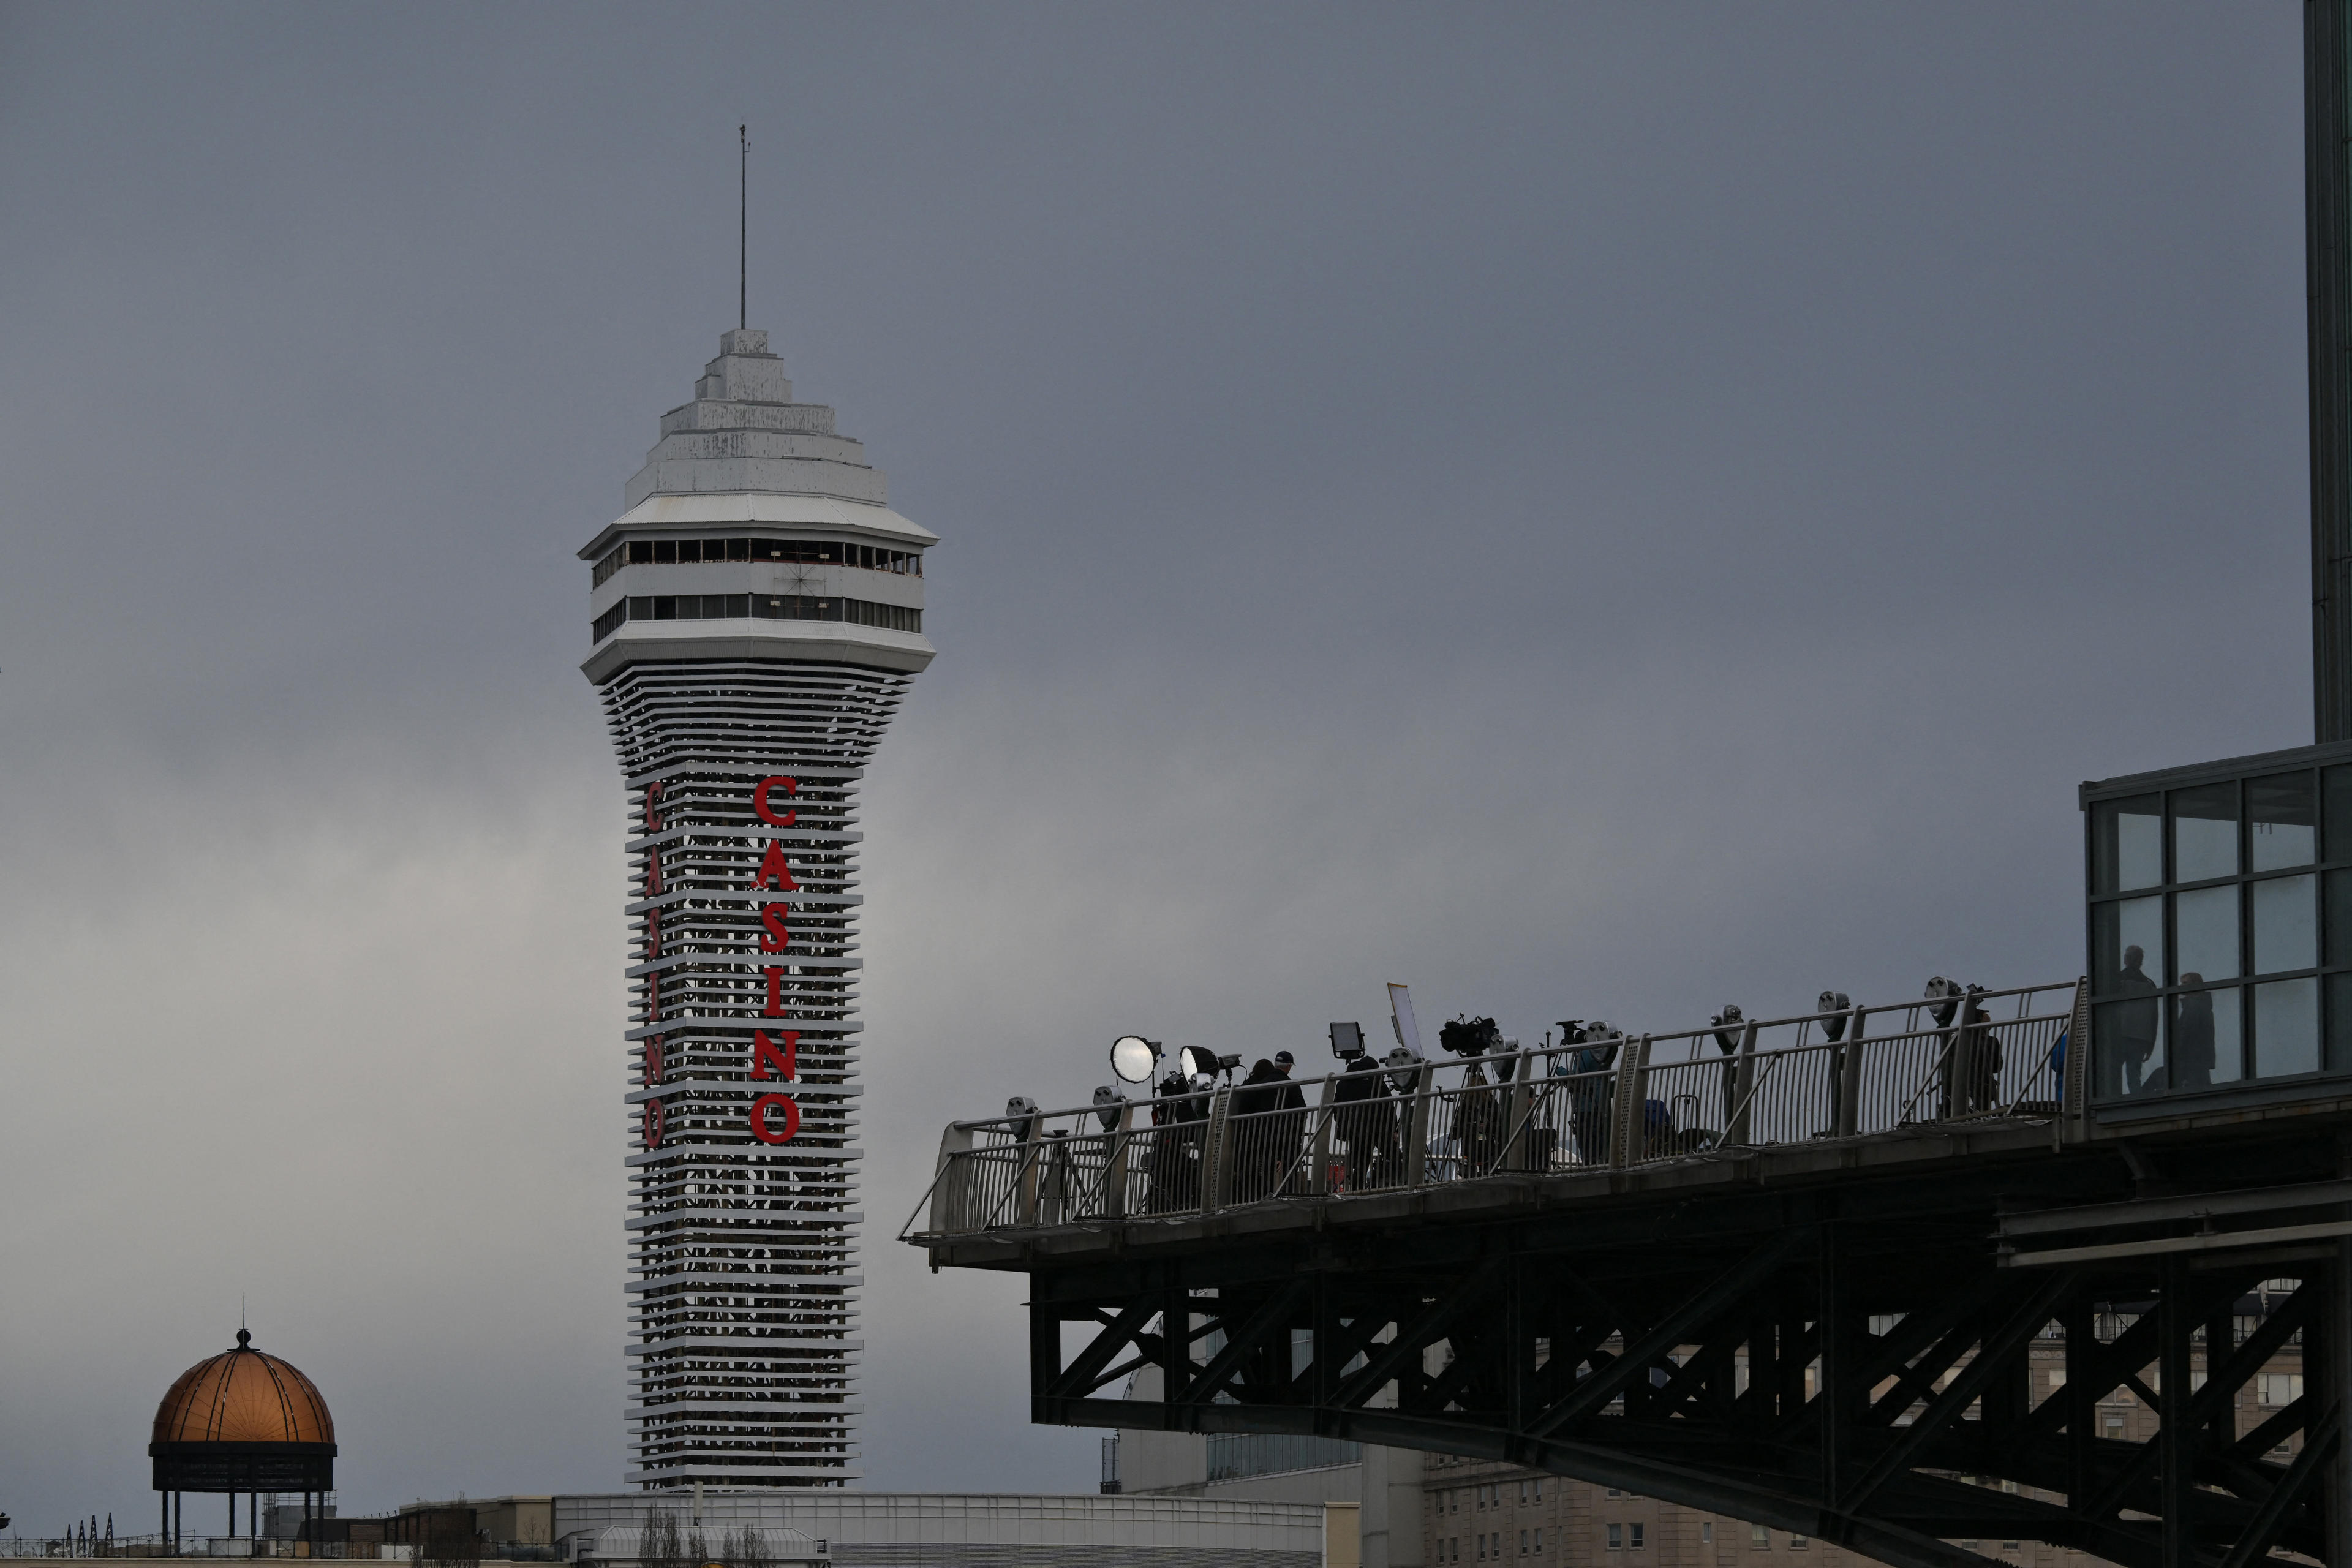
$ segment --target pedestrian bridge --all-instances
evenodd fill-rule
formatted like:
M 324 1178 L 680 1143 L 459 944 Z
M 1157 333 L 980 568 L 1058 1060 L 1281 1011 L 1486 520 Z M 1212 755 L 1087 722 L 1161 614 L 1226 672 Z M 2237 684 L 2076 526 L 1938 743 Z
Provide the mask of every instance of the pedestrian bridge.
M 1374 1061 L 1301 1084 L 1307 1105 L 1251 1109 L 1251 1090 L 1223 1085 L 1150 1100 L 958 1121 L 945 1131 L 934 1179 L 900 1237 L 977 1263 L 988 1249 L 940 1245 L 1080 1227 L 1148 1226 L 1169 1237 L 1202 1221 L 1340 1224 L 1345 1214 L 1479 1207 L 1482 1194 L 1509 1202 L 1534 1183 L 1559 1180 L 1560 1195 L 1705 1179 L 1708 1169 L 1747 1178 L 1763 1155 L 1796 1170 L 1828 1160 L 1914 1161 L 1999 1145 L 2047 1146 L 2085 1122 L 2087 1076 L 2070 1043 L 2086 1036 L 2085 987 L 2073 981 L 1932 999 L 1633 1037 L 1602 1029 L 1585 1039 L 1471 1058 Z
M 1275 1092 L 1227 1086 L 950 1124 L 929 1186 L 900 1235 L 940 1265 L 1027 1275 L 1033 1421 L 1157 1430 L 1306 1435 L 1503 1460 L 1788 1530 L 1907 1568 L 1990 1568 L 1972 1542 L 2029 1538 L 2142 1568 L 2249 1568 L 2276 1550 L 2352 1564 L 2331 1520 L 2352 1527 L 2343 1414 L 2351 1404 L 2352 1084 L 2331 1073 L 2173 1086 L 2154 1071 L 2132 1083 L 2116 1061 L 2159 1061 L 2131 1011 L 2103 1016 L 2091 986 L 2068 982 L 1641 1036 L 1611 1033 L 1468 1058 L 1391 1058 Z M 2298 1335 L 2308 1349 L 2309 1393 L 2251 1418 L 2252 1380 Z M 2155 1430 L 2126 1440 L 2100 1422 L 2101 1405 L 2122 1399 L 2155 1412 Z M 2036 1373 L 2032 1346 L 2063 1342 L 2063 1375 Z M 1158 1370 L 1156 1397 L 1122 1385 L 1143 1367 Z M 2089 1051 L 2095 1019 L 2124 1023 Z

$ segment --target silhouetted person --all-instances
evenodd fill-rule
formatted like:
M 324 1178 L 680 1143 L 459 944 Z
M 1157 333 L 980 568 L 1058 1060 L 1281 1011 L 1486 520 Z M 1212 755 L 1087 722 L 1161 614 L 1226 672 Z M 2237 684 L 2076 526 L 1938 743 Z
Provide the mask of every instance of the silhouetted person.
M 1368 1051 L 1350 1057 L 1343 1075 L 1329 1091 L 1338 1109 L 1334 1114 L 1334 1133 L 1344 1142 L 1343 1179 L 1348 1192 L 1366 1190 L 1381 1183 L 1398 1144 L 1395 1109 L 1387 1103 L 1391 1093 L 1386 1076 Z
M 2160 1016 L 2157 984 L 2143 972 L 2144 951 L 2134 944 L 2124 949 L 2122 967 L 2111 989 L 2126 998 L 2109 1010 L 2116 1022 L 2116 1038 L 2115 1087 L 2120 1094 L 2129 1095 L 2158 1085 L 2143 1082 L 2158 1039 Z
M 2210 1088 L 2217 1060 L 2214 1000 L 2210 992 L 2200 992 L 2177 997 L 2168 1058 L 2170 1087 L 2177 1089 Z M 2183 985 L 2202 984 L 2202 975 L 2192 972 L 2180 975 Z M 2159 1087 L 2151 1080 L 2149 1087 Z
M 1276 1152 L 1276 1123 L 1280 1119 L 1270 1114 L 1281 1109 L 1282 1088 L 1287 1081 L 1269 1058 L 1258 1058 L 1241 1086 L 1233 1092 L 1229 1114 L 1234 1120 L 1234 1203 L 1247 1203 L 1268 1195 L 1279 1161 Z
M 1306 1136 L 1305 1102 L 1302 1090 L 1291 1079 L 1296 1059 L 1288 1050 L 1276 1052 L 1272 1064 L 1281 1082 L 1276 1103 L 1277 1114 L 1268 1119 L 1275 1172 L 1274 1183 L 1286 1193 L 1296 1189 L 1299 1158 Z
M 1150 1163 L 1150 1183 L 1146 1207 L 1150 1213 L 1181 1213 L 1199 1207 L 1198 1150 L 1206 1112 L 1204 1097 L 1196 1094 L 1181 1071 L 1171 1071 L 1156 1085 L 1150 1117 L 1154 1130 Z

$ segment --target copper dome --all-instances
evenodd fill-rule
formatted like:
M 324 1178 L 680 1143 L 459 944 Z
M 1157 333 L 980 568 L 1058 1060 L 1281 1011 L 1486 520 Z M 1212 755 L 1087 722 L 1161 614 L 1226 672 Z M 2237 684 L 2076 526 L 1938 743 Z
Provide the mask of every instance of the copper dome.
M 205 1359 L 180 1375 L 163 1400 L 153 1421 L 152 1442 L 157 1445 L 202 1444 L 275 1444 L 334 1445 L 333 1419 L 317 1388 L 300 1371 L 283 1360 L 249 1348 L 250 1334 L 240 1328 L 237 1347 Z

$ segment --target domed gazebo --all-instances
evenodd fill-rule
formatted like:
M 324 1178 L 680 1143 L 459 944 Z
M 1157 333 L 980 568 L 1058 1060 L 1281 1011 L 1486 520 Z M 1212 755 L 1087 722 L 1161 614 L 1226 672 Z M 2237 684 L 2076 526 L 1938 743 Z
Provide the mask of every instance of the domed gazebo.
M 259 1535 L 258 1493 L 300 1490 L 306 1521 L 313 1517 L 314 1500 L 333 1488 L 334 1430 L 328 1408 L 312 1382 L 289 1363 L 250 1348 L 250 1333 L 240 1327 L 236 1347 L 197 1363 L 176 1379 L 157 1410 L 150 1447 L 154 1488 L 163 1495 L 164 1533 L 179 1541 L 179 1494 L 191 1491 L 229 1494 L 228 1535 L 236 1535 L 236 1494 L 247 1494 L 249 1531 Z

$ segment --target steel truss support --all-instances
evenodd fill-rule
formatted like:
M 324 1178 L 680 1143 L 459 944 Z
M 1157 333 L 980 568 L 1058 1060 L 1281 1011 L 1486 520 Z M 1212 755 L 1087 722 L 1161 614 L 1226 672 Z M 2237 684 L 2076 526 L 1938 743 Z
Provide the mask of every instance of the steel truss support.
M 1819 1215 L 1757 1239 L 1753 1230 L 1676 1247 L 1586 1245 L 1533 1226 L 1472 1237 L 1468 1255 L 1413 1259 L 1387 1246 L 1350 1256 L 1327 1237 L 1305 1259 L 1261 1247 L 1033 1275 L 1033 1415 L 1038 1422 L 1195 1431 L 1311 1434 L 1511 1462 L 1799 1531 L 1906 1568 L 1948 1568 L 1990 1562 L 1952 1539 L 2033 1539 L 2141 1568 L 2243 1568 L 2278 1549 L 2325 1558 L 2327 1491 L 2343 1426 L 2333 1397 L 2309 1395 L 2240 1434 L 2236 1395 L 2300 1331 L 2331 1321 L 2339 1269 L 2316 1266 L 2281 1307 L 2251 1326 L 2232 1310 L 2245 1291 L 2295 1267 L 2274 1259 L 2173 1256 L 2055 1268 L 2000 1268 L 1983 1235 L 1922 1235 L 1919 1224 Z M 2100 1405 L 2117 1399 L 2153 1409 L 2157 1430 L 2143 1443 L 2102 1435 Z M 1105 1397 L 1105 1390 L 1142 1363 L 1166 1371 L 1160 1401 Z M 2063 1383 L 2032 1376 L 2032 1348 L 2053 1333 L 2064 1338 Z M 1066 1360 L 1065 1330 L 1076 1323 L 1092 1336 Z M 2293 1436 L 2302 1440 L 2291 1464 L 2274 1454 Z

